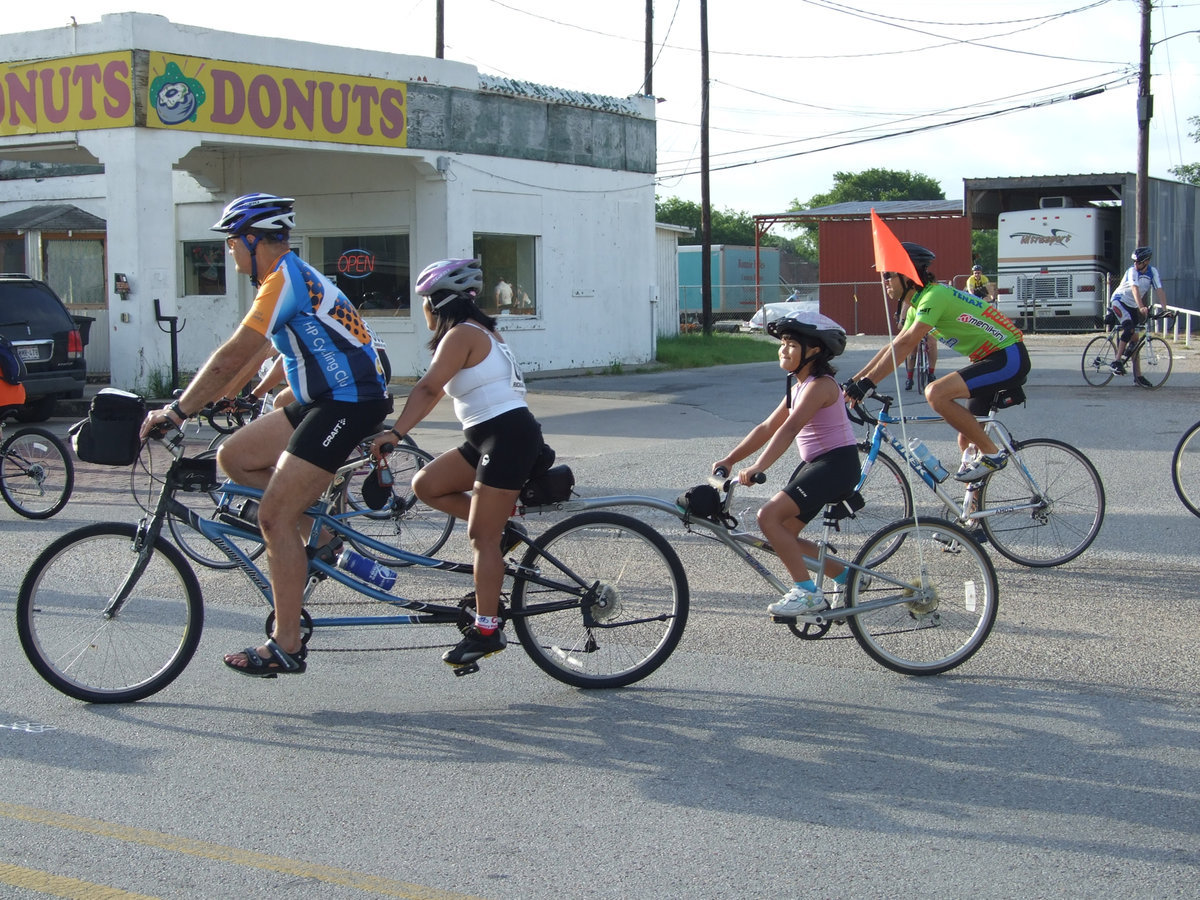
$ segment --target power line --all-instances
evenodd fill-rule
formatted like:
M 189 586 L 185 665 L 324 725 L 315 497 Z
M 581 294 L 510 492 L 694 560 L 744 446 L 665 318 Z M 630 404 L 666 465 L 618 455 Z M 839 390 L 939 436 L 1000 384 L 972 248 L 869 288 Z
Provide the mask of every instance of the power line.
M 965 109 L 1008 102 L 1020 97 L 1052 90 L 1060 91 L 1077 85 L 1079 89 L 1057 99 L 1076 99 L 1079 95 L 1093 91 L 1100 91 L 1129 81 L 1133 76 L 1129 68 L 1104 74 L 1108 76 L 1120 73 L 1122 77 L 1097 84 L 1085 84 L 1083 79 L 1042 87 L 1038 89 L 966 104 L 937 111 L 894 118 L 889 122 L 872 124 L 796 139 L 791 139 L 772 144 L 747 147 L 715 154 L 717 156 L 729 156 L 772 149 L 778 147 L 823 140 L 885 127 L 891 127 L 915 120 L 947 116 Z M 993 114 L 998 114 L 1035 108 L 1057 100 L 1052 97 L 998 110 Z M 981 116 L 953 120 L 950 124 L 971 120 L 991 114 L 986 113 Z M 887 136 L 901 136 L 910 132 L 888 132 Z
M 722 171 L 799 157 L 841 148 L 911 135 L 1009 114 L 1039 107 L 1097 95 L 1122 82 L 1129 83 L 1133 78 L 1125 78 L 1104 86 L 1014 107 L 911 128 L 902 131 L 864 137 L 836 144 L 758 159 L 732 163 L 712 168 L 712 171 Z M 675 179 L 697 173 L 685 170 L 680 172 L 662 174 L 658 177 Z

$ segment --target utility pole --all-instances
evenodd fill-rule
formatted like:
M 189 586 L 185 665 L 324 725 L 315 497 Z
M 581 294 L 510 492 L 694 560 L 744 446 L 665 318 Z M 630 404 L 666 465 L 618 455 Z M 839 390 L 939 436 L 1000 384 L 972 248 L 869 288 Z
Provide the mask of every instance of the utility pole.
M 701 270 L 702 329 L 705 336 L 710 336 L 713 329 L 711 251 L 712 237 L 709 183 L 709 96 L 707 0 L 700 0 L 700 18 L 701 32 L 700 39 L 702 91 L 701 96 L 701 227 L 702 247 Z
M 1150 92 L 1151 24 L 1152 0 L 1140 0 L 1141 10 L 1141 27 L 1139 85 L 1137 104 L 1138 135 L 1135 198 L 1136 237 L 1134 246 L 1145 246 L 1149 243 L 1148 226 L 1148 213 L 1149 129 L 1153 111 L 1153 98 Z
M 436 19 L 435 32 L 435 58 L 444 60 L 444 0 L 436 0 L 436 8 L 435 15 Z
M 653 0 L 646 0 L 645 7 L 645 39 L 644 62 L 644 80 L 642 92 L 644 96 L 653 96 Z

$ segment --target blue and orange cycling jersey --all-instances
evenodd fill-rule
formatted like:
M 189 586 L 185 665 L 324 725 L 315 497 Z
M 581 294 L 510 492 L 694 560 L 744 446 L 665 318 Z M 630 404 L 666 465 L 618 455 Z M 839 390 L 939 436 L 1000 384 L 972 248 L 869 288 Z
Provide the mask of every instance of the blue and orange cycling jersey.
M 381 366 L 364 321 L 345 295 L 327 278 L 291 251 L 282 256 L 275 268 L 263 281 L 252 305 L 242 324 L 268 338 L 283 356 L 287 381 L 297 399 L 304 404 L 326 399 L 347 402 L 359 402 L 385 398 L 387 390 Z

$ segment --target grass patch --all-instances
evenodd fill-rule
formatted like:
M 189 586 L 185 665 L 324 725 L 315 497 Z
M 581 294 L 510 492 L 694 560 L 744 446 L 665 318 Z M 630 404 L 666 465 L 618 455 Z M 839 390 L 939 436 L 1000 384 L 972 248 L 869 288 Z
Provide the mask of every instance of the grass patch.
M 715 333 L 706 337 L 701 333 L 691 333 L 670 337 L 660 337 L 657 346 L 657 361 L 668 367 L 680 369 L 742 363 L 773 361 L 778 361 L 778 342 L 768 341 L 751 335 Z

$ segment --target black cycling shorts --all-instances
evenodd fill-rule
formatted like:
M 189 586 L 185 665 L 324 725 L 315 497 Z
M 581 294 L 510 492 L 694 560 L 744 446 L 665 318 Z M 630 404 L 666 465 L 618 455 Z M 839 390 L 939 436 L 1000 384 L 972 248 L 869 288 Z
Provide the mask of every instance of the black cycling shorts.
M 993 401 L 998 391 L 1023 386 L 1030 370 L 1030 361 L 1027 349 L 1022 341 L 994 352 L 975 363 L 971 363 L 959 370 L 958 374 L 962 377 L 970 392 L 967 408 L 974 416 L 986 416 L 990 414 Z
M 849 496 L 857 485 L 861 472 L 861 464 L 857 445 L 851 445 L 834 449 L 809 462 L 802 463 L 793 473 L 787 485 L 782 489 L 796 504 L 799 509 L 797 518 L 806 523 L 812 521 L 828 504 Z
M 392 412 L 394 401 L 389 397 L 375 401 L 351 402 L 323 400 L 305 404 L 295 400 L 284 408 L 284 413 L 294 430 L 286 449 L 289 453 L 334 474 L 356 450 L 360 441 L 378 432 L 381 425 Z
M 520 490 L 528 480 L 535 465 L 540 461 L 544 442 L 540 425 L 526 406 L 505 412 L 477 425 L 464 429 L 466 440 L 458 449 L 467 462 L 476 469 L 476 481 L 487 486 L 504 490 Z

